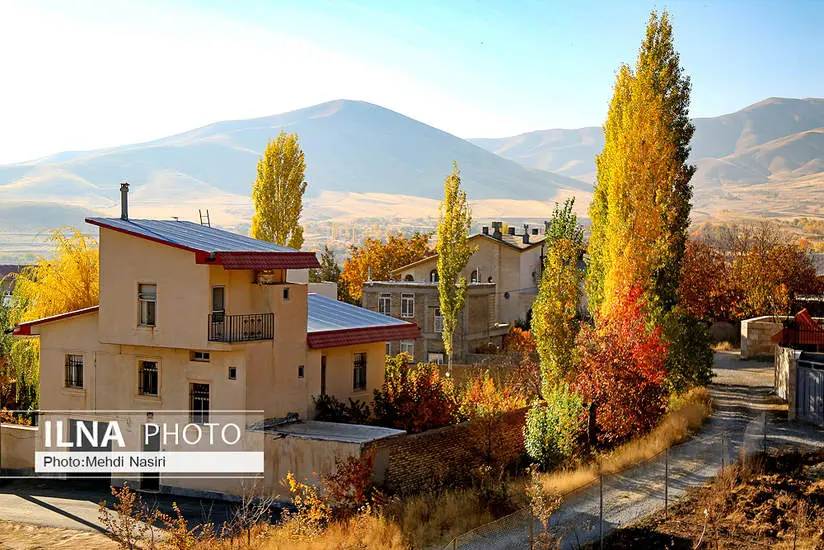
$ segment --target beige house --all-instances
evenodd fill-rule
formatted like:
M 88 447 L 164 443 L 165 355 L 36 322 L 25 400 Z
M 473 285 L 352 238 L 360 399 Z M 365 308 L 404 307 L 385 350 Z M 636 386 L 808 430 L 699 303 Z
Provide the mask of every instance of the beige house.
M 522 234 L 517 234 L 515 226 L 504 229 L 502 222 L 493 222 L 491 227 L 483 227 L 481 233 L 469 237 L 470 246 L 478 246 L 462 273 L 468 282 L 495 284 L 493 316 L 497 322 L 508 323 L 526 319 L 537 294 L 541 276 L 544 256 L 544 235 L 536 228 L 525 226 Z M 395 270 L 391 275 L 394 281 L 437 282 L 437 254 Z
M 40 336 L 40 401 L 43 411 L 66 410 L 74 421 L 101 419 L 101 415 L 76 411 L 145 411 L 147 419 L 173 411 L 186 411 L 190 421 L 201 422 L 210 417 L 210 411 L 254 411 L 274 426 L 287 416 L 310 420 L 314 415 L 313 397 L 328 393 L 336 398 L 368 400 L 383 381 L 385 342 L 421 338 L 416 325 L 375 313 L 308 291 L 308 284 L 289 281 L 305 279 L 305 270 L 319 265 L 314 253 L 302 252 L 190 222 L 128 219 L 124 193 L 124 212 L 120 219 L 90 218 L 85 221 L 100 228 L 100 305 L 18 325 L 14 334 Z M 252 443 L 266 447 L 266 484 L 274 487 L 287 470 L 305 476 L 322 467 L 331 467 L 332 455 L 282 439 L 283 434 Z M 237 481 L 169 480 L 157 477 L 145 480 L 145 488 L 170 485 L 186 489 L 238 493 Z M 380 427 L 359 432 L 359 443 L 397 433 Z M 338 443 L 327 425 L 324 437 L 315 440 L 328 451 Z
M 362 303 L 364 308 L 389 316 L 416 323 L 424 338 L 386 342 L 386 353 L 393 355 L 403 352 L 410 353 L 416 362 L 443 363 L 447 360 L 442 339 L 443 325 L 439 301 L 438 284 L 434 282 L 404 281 L 369 281 L 363 286 Z M 453 359 L 458 362 L 472 362 L 472 355 L 493 352 L 502 347 L 504 335 L 509 331 L 509 325 L 497 321 L 495 316 L 496 288 L 495 283 L 479 283 L 473 282 L 468 285 L 466 302 L 453 337 Z

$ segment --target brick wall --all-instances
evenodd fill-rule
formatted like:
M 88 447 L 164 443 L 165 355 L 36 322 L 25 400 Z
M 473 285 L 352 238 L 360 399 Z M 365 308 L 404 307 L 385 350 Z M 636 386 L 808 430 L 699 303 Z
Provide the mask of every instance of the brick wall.
M 466 483 L 471 480 L 472 470 L 482 462 L 478 433 L 482 433 L 482 428 L 474 422 L 466 422 L 417 434 L 408 435 L 377 442 L 374 446 L 387 458 L 381 466 L 384 470 L 376 474 L 376 478 L 382 479 L 385 490 L 391 493 L 410 494 L 433 488 L 443 484 Z M 523 430 L 527 407 L 503 414 L 496 428 L 492 433 L 496 447 L 506 450 L 507 454 L 517 458 L 524 452 Z

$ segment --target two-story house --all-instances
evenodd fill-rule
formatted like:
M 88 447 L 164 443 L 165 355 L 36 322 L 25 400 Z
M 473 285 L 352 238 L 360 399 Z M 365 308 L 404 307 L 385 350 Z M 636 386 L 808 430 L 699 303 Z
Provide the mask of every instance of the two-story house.
M 416 325 L 308 292 L 308 284 L 290 282 L 290 273 L 319 266 L 314 253 L 303 252 L 186 221 L 129 219 L 124 188 L 122 218 L 89 218 L 85 221 L 99 228 L 100 262 L 100 305 L 18 325 L 14 334 L 40 337 L 40 402 L 42 410 L 76 411 L 75 422 L 99 418 L 93 411 L 145 411 L 144 419 L 169 411 L 188 411 L 190 421 L 201 422 L 213 411 L 258 411 L 263 419 L 285 418 L 290 412 L 311 420 L 314 414 L 313 398 L 326 393 L 344 401 L 349 398 L 367 400 L 384 379 L 385 342 L 421 338 Z M 172 480 L 168 483 L 191 489 L 210 489 L 237 493 L 237 483 L 196 480 Z M 267 482 L 276 487 L 284 468 L 272 463 L 267 455 Z M 166 485 L 162 477 L 152 482 Z
M 538 229 L 525 226 L 523 234 L 516 234 L 515 226 L 504 229 L 503 222 L 495 221 L 490 227 L 484 226 L 481 233 L 469 236 L 470 246 L 478 247 L 461 273 L 469 283 L 466 304 L 453 337 L 454 359 L 459 362 L 471 361 L 473 354 L 492 351 L 502 346 L 504 336 L 513 322 L 520 320 L 526 321 L 538 291 L 544 258 L 544 236 Z M 392 281 L 367 281 L 363 289 L 363 306 L 373 311 L 416 323 L 423 333 L 423 340 L 387 342 L 387 353 L 409 352 L 417 361 L 440 362 L 444 359 L 438 291 L 437 254 L 394 270 L 391 274 Z

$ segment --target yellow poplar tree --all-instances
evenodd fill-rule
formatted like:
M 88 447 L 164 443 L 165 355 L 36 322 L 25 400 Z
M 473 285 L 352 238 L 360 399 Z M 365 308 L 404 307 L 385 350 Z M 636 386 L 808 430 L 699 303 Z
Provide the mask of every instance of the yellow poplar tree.
M 604 129 L 605 145 L 596 162 L 598 172 L 593 202 L 590 213 L 593 224 L 589 247 L 590 263 L 587 285 L 591 308 L 605 312 L 611 308 L 619 291 L 637 282 L 643 285 L 653 309 L 663 314 L 676 304 L 682 257 L 686 246 L 692 188 L 689 182 L 695 169 L 687 163 L 690 140 L 694 131 L 688 115 L 690 82 L 680 66 L 680 58 L 673 45 L 672 27 L 667 12 L 660 14 L 652 11 L 634 71 L 625 65 L 620 68 Z
M 19 274 L 12 275 L 14 286 L 11 306 L 8 317 L 10 325 L 93 306 L 99 304 L 99 255 L 97 240 L 84 235 L 71 226 L 57 230 L 50 230 L 48 239 L 53 245 L 52 259 L 40 258 L 36 265 L 24 268 Z M 5 374 L 16 380 L 17 406 L 21 409 L 36 408 L 38 403 L 39 369 L 39 341 L 35 338 L 15 338 L 11 345 Z
M 277 138 L 269 141 L 263 155 L 257 165 L 257 177 L 252 187 L 252 195 L 255 211 L 252 221 L 251 236 L 255 238 L 300 250 L 303 243 L 303 228 L 299 223 L 303 205 L 303 195 L 306 189 L 304 152 L 300 148 L 297 133 L 287 134 L 282 130 Z
M 549 387 L 561 381 L 572 367 L 576 336 L 578 331 L 577 307 L 580 299 L 583 274 L 578 264 L 583 252 L 583 230 L 573 212 L 574 199 L 568 199 L 561 208 L 556 204 L 551 221 L 547 223 L 546 240 L 546 252 L 538 295 L 533 305 L 531 325 L 532 333 L 540 359 L 543 388 L 545 395 Z
M 461 179 L 457 163 L 453 163 L 452 173 L 444 180 L 444 197 L 440 205 L 436 250 L 438 255 L 437 267 L 440 308 L 443 319 L 443 327 L 442 338 L 448 358 L 448 369 L 451 374 L 453 351 L 453 335 L 456 329 L 459 315 L 465 304 L 467 281 L 460 273 L 465 267 L 474 251 L 467 241 L 471 224 L 471 213 L 467 200 L 466 192 L 461 188 Z

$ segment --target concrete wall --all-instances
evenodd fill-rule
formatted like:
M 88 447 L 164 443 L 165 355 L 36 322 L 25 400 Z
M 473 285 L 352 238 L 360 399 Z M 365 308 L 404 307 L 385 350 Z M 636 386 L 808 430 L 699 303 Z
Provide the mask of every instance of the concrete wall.
M 374 390 L 380 387 L 384 381 L 385 363 L 385 342 L 377 342 L 343 347 L 312 350 L 307 354 L 306 377 L 306 386 L 307 410 L 304 418 L 314 418 L 315 412 L 312 398 L 321 395 L 321 357 L 326 356 L 326 393 L 344 402 L 350 399 L 371 402 Z M 366 386 L 365 390 L 354 390 L 353 383 L 354 353 L 367 353 L 367 365 Z
M 746 359 L 761 355 L 774 355 L 776 350 L 776 344 L 770 339 L 782 329 L 782 318 L 777 318 L 770 316 L 764 316 L 745 320 L 741 322 L 741 359 Z
M 34 459 L 35 447 L 38 435 L 38 428 L 11 424 L 1 424 L 0 429 L 0 468 L 4 473 L 30 474 L 34 469 Z
M 801 352 L 785 347 L 777 346 L 775 354 L 774 373 L 774 387 L 776 395 L 789 402 L 789 416 L 791 419 L 795 418 L 796 412 L 795 401 L 796 403 L 796 369 L 797 361 L 800 356 Z

